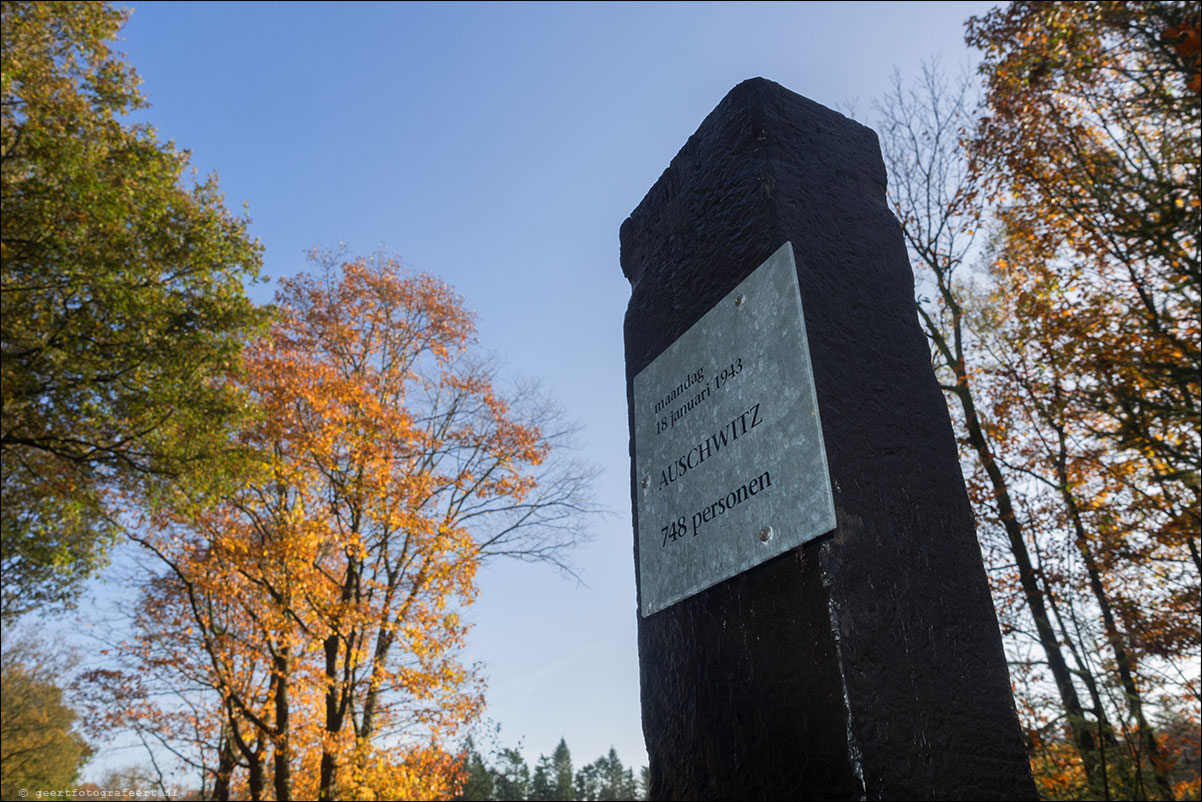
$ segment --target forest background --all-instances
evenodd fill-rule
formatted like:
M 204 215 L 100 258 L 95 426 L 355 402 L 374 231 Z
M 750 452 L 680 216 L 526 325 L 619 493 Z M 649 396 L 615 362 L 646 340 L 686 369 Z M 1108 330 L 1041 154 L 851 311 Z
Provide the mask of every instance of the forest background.
M 794 46 L 767 47 L 755 31 L 839 30 L 884 37 L 881 19 L 839 17 L 832 5 L 786 20 L 753 6 L 757 29 L 727 6 L 689 7 L 690 45 L 673 65 L 636 59 L 603 72 L 576 43 L 590 23 L 646 58 L 681 20 L 677 7 L 422 7 L 369 21 L 363 6 L 326 24 L 321 43 L 386 37 L 356 51 L 354 76 L 291 60 L 318 20 L 266 6 L 189 7 L 141 40 L 136 12 L 124 30 L 130 61 L 108 50 L 125 17 L 103 4 L 3 3 L 4 790 L 73 784 L 94 747 L 93 778 L 137 782 L 147 794 L 237 797 L 625 798 L 641 790 L 610 744 L 639 759 L 628 536 L 594 512 L 625 509 L 624 421 L 599 407 L 621 407 L 619 324 L 625 294 L 614 256 L 617 223 L 724 90 L 756 70 L 851 114 L 879 131 L 895 209 L 915 264 L 917 309 L 950 403 L 1040 793 L 1049 798 L 1182 799 L 1199 797 L 1199 18 L 1188 3 L 975 4 L 953 20 L 948 6 L 910 5 L 879 48 L 860 41 L 849 53 L 894 53 L 904 25 L 919 25 L 912 42 L 967 35 L 974 72 L 914 56 L 891 86 L 884 68 L 860 84 L 809 89 Z M 308 268 L 287 253 L 323 240 L 398 244 L 470 294 L 404 266 L 385 250 L 312 249 Z M 190 93 L 143 91 L 158 105 L 146 111 L 129 64 L 174 67 Z M 225 177 L 191 178 L 188 156 L 145 124 L 163 119 L 182 143 L 214 142 L 191 162 Z M 476 341 L 551 384 L 567 416 L 532 382 L 509 379 Z M 258 222 L 225 206 L 231 185 L 241 197 L 304 196 L 301 207 L 251 201 Z M 636 85 L 640 72 L 662 76 L 633 106 L 617 89 Z M 560 745 L 534 762 L 513 735 Z M 624 146 L 582 157 L 597 128 Z M 253 52 L 273 68 L 260 76 L 228 56 Z M 550 615 L 563 599 L 592 598 L 573 618 Z M 602 758 L 573 771 L 566 741 Z M 258 278 L 264 261 L 280 275 L 274 300 Z M 382 104 L 370 75 L 399 76 Z M 614 206 L 595 212 L 575 199 L 589 193 Z M 431 64 L 457 69 L 434 91 Z M 451 49 L 423 54 L 420 31 Z M 582 168 L 608 153 L 604 180 Z M 746 41 L 735 59 L 713 42 Z M 47 643 L 75 642 L 78 662 Z

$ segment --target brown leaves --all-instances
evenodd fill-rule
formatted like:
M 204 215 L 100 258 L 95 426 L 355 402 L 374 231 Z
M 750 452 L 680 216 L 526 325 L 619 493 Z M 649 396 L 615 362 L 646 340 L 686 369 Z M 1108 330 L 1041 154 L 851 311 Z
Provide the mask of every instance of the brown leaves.
M 1171 27 L 1161 34 L 1161 39 L 1171 45 L 1184 64 L 1187 72 L 1186 88 L 1195 93 L 1202 92 L 1202 24 L 1196 19 L 1191 22 L 1184 22 Z

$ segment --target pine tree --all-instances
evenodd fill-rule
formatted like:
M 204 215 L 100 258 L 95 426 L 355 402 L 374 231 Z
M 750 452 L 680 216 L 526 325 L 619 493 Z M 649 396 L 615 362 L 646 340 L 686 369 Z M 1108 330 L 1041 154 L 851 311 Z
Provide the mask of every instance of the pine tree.
M 571 755 L 565 740 L 562 737 L 553 754 L 551 760 L 551 781 L 553 785 L 553 795 L 548 798 L 560 802 L 565 802 L 573 799 L 574 783 L 574 773 Z
M 467 775 L 462 789 L 458 795 L 454 797 L 455 802 L 484 802 L 495 799 L 493 773 L 484 761 L 482 756 L 476 749 L 473 741 L 469 735 L 464 746 L 464 750 L 467 754 L 463 771 Z
M 546 802 L 553 799 L 554 790 L 550 779 L 551 775 L 551 761 L 547 756 L 540 754 L 533 776 L 531 784 L 530 799 L 539 802 Z
M 494 772 L 494 781 L 495 799 L 516 802 L 530 798 L 531 782 L 530 771 L 521 752 L 516 749 L 506 748 L 499 753 L 498 758 L 499 765 Z

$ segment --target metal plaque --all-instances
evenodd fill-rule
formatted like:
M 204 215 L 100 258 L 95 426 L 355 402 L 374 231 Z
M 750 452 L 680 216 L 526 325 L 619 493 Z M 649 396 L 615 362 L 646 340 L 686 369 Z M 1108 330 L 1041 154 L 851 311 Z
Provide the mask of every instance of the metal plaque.
M 792 247 L 786 243 L 634 378 L 636 487 L 642 612 L 645 617 L 835 528 L 835 514 Z

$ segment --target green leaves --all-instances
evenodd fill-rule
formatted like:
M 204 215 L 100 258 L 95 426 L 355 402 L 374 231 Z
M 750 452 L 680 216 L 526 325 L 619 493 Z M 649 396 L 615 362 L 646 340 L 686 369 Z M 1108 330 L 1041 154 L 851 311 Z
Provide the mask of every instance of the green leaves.
M 245 296 L 245 283 L 257 280 L 262 248 L 247 232 L 249 220 L 226 209 L 214 176 L 190 188 L 182 180 L 189 158 L 170 143 L 159 143 L 150 127 L 122 125 L 117 116 L 143 104 L 134 71 L 107 48 L 126 16 L 103 3 L 3 3 L 2 203 L 3 411 L 5 617 L 43 603 L 69 600 L 74 582 L 96 564 L 112 531 L 117 498 L 130 491 L 144 492 L 163 479 L 181 479 L 226 450 L 243 402 L 221 377 L 237 367 L 242 346 L 263 325 L 267 312 L 255 308 Z
M 79 770 L 91 754 L 91 748 L 73 728 L 76 713 L 64 703 L 55 668 L 62 669 L 61 658 L 47 657 L 56 650 L 23 639 L 15 644 L 7 644 L 3 659 L 0 710 L 0 795 L 7 799 L 27 798 L 30 791 L 65 793 L 77 780 Z

